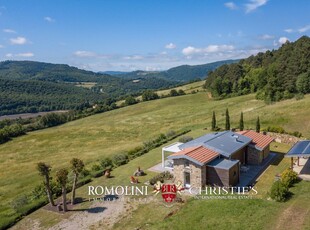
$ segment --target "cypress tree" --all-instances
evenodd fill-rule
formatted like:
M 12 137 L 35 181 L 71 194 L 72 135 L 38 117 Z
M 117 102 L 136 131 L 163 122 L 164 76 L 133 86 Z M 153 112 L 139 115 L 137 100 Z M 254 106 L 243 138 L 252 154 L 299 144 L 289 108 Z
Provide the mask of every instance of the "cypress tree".
M 243 112 L 241 112 L 239 126 L 240 131 L 243 131 L 244 129 L 244 125 L 243 116 Z
M 228 108 L 226 110 L 226 121 L 225 128 L 226 130 L 230 130 L 230 120 Z
M 212 130 L 215 130 L 216 128 L 216 116 L 214 111 L 213 110 L 212 123 Z
M 259 133 L 260 131 L 260 120 L 258 115 L 256 123 L 256 132 Z

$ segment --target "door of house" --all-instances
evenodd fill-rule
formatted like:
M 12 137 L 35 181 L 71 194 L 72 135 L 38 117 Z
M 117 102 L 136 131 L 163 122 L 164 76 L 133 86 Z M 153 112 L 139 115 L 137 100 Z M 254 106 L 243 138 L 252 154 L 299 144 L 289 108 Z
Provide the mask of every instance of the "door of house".
M 186 188 L 190 187 L 190 173 L 188 172 L 184 172 L 184 180 L 185 186 Z

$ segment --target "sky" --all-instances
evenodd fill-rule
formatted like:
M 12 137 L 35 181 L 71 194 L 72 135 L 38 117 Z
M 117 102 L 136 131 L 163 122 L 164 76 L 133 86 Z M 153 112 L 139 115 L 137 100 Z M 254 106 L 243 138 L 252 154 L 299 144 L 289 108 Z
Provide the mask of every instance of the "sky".
M 80 68 L 95 71 L 124 71 L 145 70 L 152 71 L 163 70 L 183 64 L 195 65 L 208 63 L 221 60 L 244 58 L 256 53 L 279 48 L 286 41 L 292 42 L 304 35 L 310 36 L 310 0 L 241 0 L 237 1 L 207 0 L 59 0 L 0 0 L 0 61 L 9 60 L 27 60 L 66 64 Z

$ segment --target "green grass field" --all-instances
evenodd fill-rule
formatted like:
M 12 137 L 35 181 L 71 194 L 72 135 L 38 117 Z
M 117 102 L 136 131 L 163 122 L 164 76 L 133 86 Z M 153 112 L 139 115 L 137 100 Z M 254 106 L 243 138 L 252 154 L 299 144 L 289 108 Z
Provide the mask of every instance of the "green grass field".
M 54 172 L 61 167 L 67 167 L 71 158 L 76 157 L 83 159 L 88 166 L 101 158 L 130 149 L 155 136 L 160 133 L 173 129 L 189 128 L 193 130 L 193 135 L 209 132 L 212 112 L 214 110 L 217 116 L 218 126 L 224 127 L 225 109 L 229 108 L 232 126 L 237 128 L 241 111 L 244 112 L 245 128 L 255 128 L 256 116 L 260 116 L 262 128 L 269 126 L 281 126 L 288 131 L 299 131 L 306 137 L 310 138 L 310 122 L 309 118 L 310 108 L 310 95 L 299 101 L 293 99 L 266 106 L 263 101 L 256 101 L 254 95 L 250 95 L 217 101 L 210 99 L 205 91 L 200 93 L 146 102 L 78 120 L 56 127 L 30 133 L 24 136 L 19 137 L 7 143 L 0 145 L 0 200 L 1 204 L 0 213 L 0 220 L 8 219 L 15 215 L 9 204 L 14 198 L 26 192 L 29 193 L 41 180 L 35 168 L 37 162 L 43 161 L 52 165 Z M 153 159 L 150 163 L 154 164 L 160 160 L 160 156 L 158 161 Z

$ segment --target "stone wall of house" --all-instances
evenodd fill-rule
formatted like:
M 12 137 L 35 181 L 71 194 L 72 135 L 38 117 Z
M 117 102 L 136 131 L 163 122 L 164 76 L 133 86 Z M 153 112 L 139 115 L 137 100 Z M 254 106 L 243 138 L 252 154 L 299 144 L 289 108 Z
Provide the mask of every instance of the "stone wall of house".
M 180 181 L 184 186 L 184 167 L 185 163 L 184 159 L 175 159 L 173 160 L 174 162 L 174 166 L 173 173 L 176 180 L 176 181 Z
M 194 187 L 202 187 L 206 185 L 206 166 L 200 166 L 194 163 L 190 162 L 190 178 L 191 186 Z
M 263 159 L 267 158 L 269 156 L 270 150 L 270 145 L 268 145 L 263 151 Z
M 263 156 L 262 151 L 260 151 L 254 148 L 250 147 L 248 147 L 247 150 L 247 164 L 250 164 L 257 165 L 261 163 Z
M 180 181 L 184 186 L 185 180 L 184 172 L 186 172 L 190 173 L 190 185 L 193 187 L 202 187 L 206 185 L 206 166 L 200 166 L 192 162 L 189 162 L 189 167 L 185 167 L 185 162 L 188 160 L 184 159 L 174 159 L 174 168 L 173 173 L 176 181 Z
M 304 140 L 304 138 L 300 138 L 287 134 L 283 134 L 271 132 L 267 132 L 266 134 L 274 138 L 275 138 L 275 142 L 280 143 L 290 144 L 292 145 L 301 140 Z

